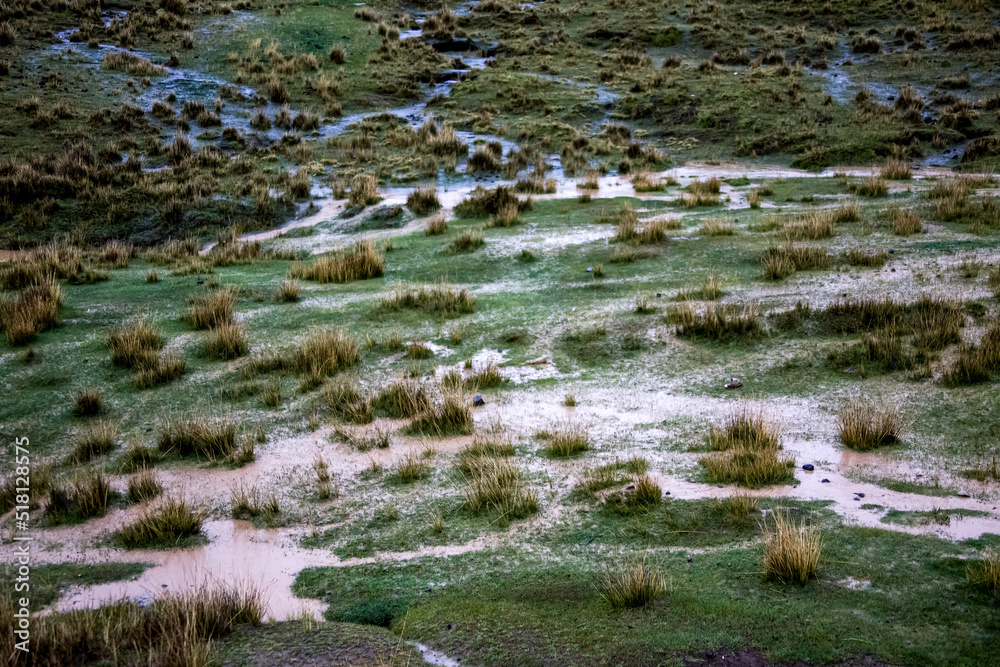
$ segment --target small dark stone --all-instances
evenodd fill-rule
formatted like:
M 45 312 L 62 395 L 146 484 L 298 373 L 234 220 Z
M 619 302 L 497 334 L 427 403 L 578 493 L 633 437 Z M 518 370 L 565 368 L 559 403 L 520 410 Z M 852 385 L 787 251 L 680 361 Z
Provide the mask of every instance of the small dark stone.
M 473 398 L 473 406 L 478 407 L 485 405 L 485 401 L 480 394 L 476 394 Z
M 812 471 L 815 469 L 814 468 L 813 464 L 804 464 L 802 467 L 803 470 L 808 471 Z
M 449 623 L 446 628 L 450 630 L 453 629 L 453 625 Z
M 865 497 L 865 493 L 855 492 L 856 493 L 854 494 L 860 498 L 864 498 Z
M 888 252 L 890 254 L 894 254 L 894 249 L 889 249 Z
M 197 280 L 197 284 L 202 285 L 200 284 L 204 284 L 204 280 Z
M 830 483 L 830 480 L 825 478 L 821 480 L 821 483 Z
M 689 563 L 693 561 L 693 557 L 689 556 L 688 555 L 687 562 L 689 562 Z
M 710 659 L 714 657 L 714 651 L 710 649 L 711 650 L 707 650 L 705 654 L 707 658 L 711 658 Z

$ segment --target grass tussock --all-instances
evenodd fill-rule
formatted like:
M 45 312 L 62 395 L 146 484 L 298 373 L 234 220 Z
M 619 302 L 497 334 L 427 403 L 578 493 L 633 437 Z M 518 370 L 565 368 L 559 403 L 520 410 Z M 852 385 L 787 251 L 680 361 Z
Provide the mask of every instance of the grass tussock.
M 408 430 L 412 433 L 430 435 L 467 435 L 472 433 L 474 425 L 468 396 L 463 391 L 455 389 L 444 389 L 436 400 L 432 402 L 431 407 L 415 417 L 411 423 Z
M 220 288 L 210 292 L 189 297 L 189 307 L 183 317 L 184 321 L 194 329 L 212 329 L 227 325 L 232 325 L 234 321 L 234 311 L 236 300 L 236 293 L 230 288 Z
M 78 390 L 75 396 L 72 411 L 74 416 L 83 418 L 97 416 L 101 414 L 104 408 L 104 401 L 102 392 L 98 388 L 92 387 L 86 387 Z
M 129 479 L 127 489 L 127 497 L 129 501 L 134 504 L 146 502 L 158 496 L 163 490 L 156 477 L 152 471 L 143 469 L 133 475 Z
M 910 180 L 913 176 L 913 171 L 911 165 L 903 160 L 895 159 L 889 159 L 879 172 L 879 176 L 883 179 L 890 180 Z
M 842 223 L 859 222 L 861 219 L 861 209 L 860 204 L 856 201 L 848 201 L 840 204 L 833 212 L 833 223 Z
M 406 418 L 412 418 L 432 408 L 430 395 L 424 384 L 414 379 L 408 378 L 399 378 L 392 381 L 380 390 L 374 400 L 374 405 L 377 410 L 387 413 L 389 417 L 397 419 Z
M 984 558 L 968 563 L 966 567 L 966 577 L 968 585 L 974 589 L 995 597 L 1000 597 L 1000 553 L 990 552 Z
M 1000 368 L 1000 323 L 994 321 L 989 325 L 978 346 L 963 344 L 959 349 L 959 353 L 942 375 L 942 383 L 951 387 L 989 382 L 992 374 Z
M 468 486 L 465 492 L 465 505 L 473 515 L 491 514 L 500 527 L 506 527 L 511 521 L 526 518 L 538 511 L 538 499 L 535 491 L 525 485 L 521 471 L 509 456 L 500 452 L 484 451 L 481 445 L 474 451 L 468 451 L 463 458 L 462 469 L 466 476 Z
M 231 458 L 235 456 L 240 446 L 239 439 L 239 428 L 235 419 L 229 416 L 211 419 L 198 415 L 169 418 L 162 424 L 157 439 L 157 448 L 162 454 L 171 453 L 180 457 L 192 456 L 203 457 L 211 461 Z
M 279 502 L 277 496 L 273 491 L 268 493 L 262 491 L 255 485 L 247 487 L 244 483 L 231 488 L 230 514 L 235 519 L 250 519 L 264 517 L 270 524 L 280 511 Z
M 790 276 L 799 270 L 824 269 L 830 267 L 830 255 L 823 248 L 805 245 L 795 245 L 791 243 L 784 246 L 775 246 L 768 249 L 761 258 L 761 264 L 765 278 L 772 280 L 779 280 Z
M 555 457 L 567 457 L 576 455 L 590 449 L 590 438 L 585 428 L 581 424 L 568 421 L 555 423 L 548 428 L 538 433 L 538 437 L 546 442 L 546 450 L 549 455 Z
M 457 254 L 465 252 L 472 252 L 481 247 L 485 244 L 485 238 L 481 229 L 466 229 L 461 232 L 450 242 L 445 247 L 445 251 L 450 254 Z
M 834 223 L 834 215 L 829 212 L 811 212 L 803 220 L 785 225 L 781 233 L 787 243 L 800 240 L 817 240 L 831 238 L 836 234 Z
M 742 306 L 734 304 L 727 305 L 707 304 L 703 312 L 697 312 L 691 304 L 684 303 L 672 308 L 665 318 L 666 323 L 675 324 L 677 336 L 689 338 L 702 338 L 715 341 L 739 339 L 753 339 L 764 334 L 755 303 L 751 302 Z
M 331 283 L 341 284 L 361 280 L 366 280 L 384 276 L 384 253 L 380 252 L 372 240 L 359 240 L 351 247 L 322 256 L 308 263 L 295 262 L 289 270 L 289 277 L 298 279 L 314 281 L 322 284 Z
M 422 460 L 420 456 L 414 452 L 410 452 L 397 460 L 395 471 L 395 476 L 401 483 L 410 484 L 424 478 L 430 474 L 431 470 L 430 466 Z
M 425 215 L 439 209 L 441 205 L 437 195 L 435 187 L 431 186 L 424 188 L 417 188 L 407 196 L 407 206 L 411 211 L 417 215 Z
M 844 254 L 844 258 L 847 263 L 853 266 L 875 268 L 883 266 L 888 260 L 888 253 L 885 249 L 857 246 L 846 249 Z
M 729 416 L 721 429 L 712 429 L 709 434 L 708 445 L 713 452 L 698 461 L 706 470 L 709 483 L 732 483 L 751 488 L 789 482 L 793 477 L 794 460 L 779 455 L 780 428 L 776 421 L 763 409 L 744 402 Z
M 367 424 L 373 421 L 374 417 L 375 407 L 371 396 L 360 388 L 354 380 L 343 380 L 335 383 L 328 383 L 324 388 L 323 394 L 327 406 L 336 418 L 345 422 L 353 424 Z
M 123 326 L 110 331 L 106 340 L 106 344 L 110 352 L 112 364 L 133 370 L 137 370 L 149 366 L 159 355 L 159 351 L 163 348 L 165 340 L 160 329 L 148 321 L 141 319 L 133 319 Z
M 58 312 L 63 300 L 63 295 L 60 285 L 50 278 L 28 285 L 19 293 L 0 295 L 0 328 L 4 333 L 8 344 L 15 346 L 25 345 L 35 339 L 38 334 L 53 328 L 58 324 Z
M 698 180 L 693 181 L 687 186 L 687 190 L 692 193 L 699 195 L 716 195 L 720 193 L 722 181 L 719 178 L 714 176 L 704 181 Z
M 893 233 L 898 236 L 907 237 L 921 232 L 923 227 L 921 217 L 913 209 L 894 207 L 888 209 L 887 213 Z
M 118 434 L 117 427 L 114 422 L 106 420 L 98 420 L 80 429 L 74 437 L 74 447 L 71 459 L 77 463 L 83 463 L 97 457 L 106 455 L 114 449 Z
M 124 527 L 116 534 L 117 541 L 126 549 L 138 549 L 161 548 L 175 546 L 186 539 L 194 537 L 201 533 L 203 518 L 202 513 L 188 505 L 186 500 L 170 498 L 159 506 L 146 510 L 135 522 Z
M 763 564 L 766 579 L 786 584 L 791 583 L 803 585 L 816 576 L 822 548 L 822 537 L 818 528 L 807 525 L 804 518 L 797 524 L 784 513 L 778 511 L 773 513 L 775 523 L 765 522 L 763 526 L 764 545 Z
M 724 236 L 732 236 L 736 234 L 736 227 L 731 223 L 715 219 L 708 219 L 703 222 L 699 230 L 700 235 L 711 237 Z
M 47 500 L 44 511 L 45 518 L 52 524 L 59 524 L 69 519 L 84 520 L 104 515 L 113 493 L 108 478 L 99 469 L 89 469 L 78 475 L 69 485 L 63 485 L 53 482 L 49 484 Z
M 883 197 L 888 195 L 888 185 L 885 178 L 880 175 L 873 175 L 858 183 L 852 184 L 849 189 L 856 195 L 864 197 Z
M 292 352 L 287 361 L 287 367 L 302 376 L 313 376 L 319 378 L 331 376 L 356 364 L 360 358 L 360 347 L 356 340 L 348 334 L 338 329 L 319 329 L 310 333 Z
M 846 446 L 859 451 L 865 451 L 898 442 L 902 428 L 901 415 L 898 407 L 894 405 L 878 405 L 862 399 L 854 399 L 848 403 L 838 416 L 838 429 L 841 441 Z
M 98 608 L 51 614 L 33 621 L 30 649 L 36 665 L 78 665 L 80 655 L 97 664 L 145 663 L 165 666 L 196 666 L 212 664 L 210 644 L 230 634 L 238 624 L 259 625 L 265 609 L 264 597 L 260 590 L 250 587 L 221 587 L 205 582 L 178 594 L 172 593 L 158 596 L 147 607 L 128 599 Z M 2 598 L 0 614 L 13 620 L 14 611 L 11 598 Z
M 661 569 L 646 558 L 642 558 L 614 566 L 605 565 L 600 576 L 600 588 L 602 596 L 613 609 L 630 609 L 648 606 L 666 591 L 666 581 Z
M 240 323 L 230 323 L 221 325 L 211 329 L 201 347 L 201 354 L 206 357 L 215 359 L 230 360 L 245 356 L 250 350 L 245 327 Z
M 425 228 L 425 234 L 428 236 L 434 236 L 443 235 L 448 229 L 448 225 L 443 214 L 439 214 L 428 219 Z
M 379 308 L 386 311 L 417 310 L 437 315 L 456 316 L 474 312 L 476 307 L 476 300 L 472 293 L 465 289 L 454 289 L 449 285 L 443 282 L 432 286 L 409 286 L 401 284 L 395 285 L 388 295 L 381 298 L 379 302 Z
M 280 303 L 289 303 L 299 301 L 301 292 L 301 286 L 298 280 L 292 279 L 284 279 L 275 290 L 275 299 Z

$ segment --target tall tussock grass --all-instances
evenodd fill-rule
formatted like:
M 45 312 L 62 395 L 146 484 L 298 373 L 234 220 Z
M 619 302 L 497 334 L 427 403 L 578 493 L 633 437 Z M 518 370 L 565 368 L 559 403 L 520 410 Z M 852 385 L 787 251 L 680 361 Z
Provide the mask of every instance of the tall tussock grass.
M 139 549 L 158 548 L 174 546 L 183 540 L 196 536 L 201 533 L 203 518 L 201 511 L 191 508 L 184 499 L 168 498 L 162 504 L 148 509 L 134 522 L 125 526 L 116 533 L 117 542 L 127 549 Z
M 713 452 L 698 461 L 705 468 L 709 483 L 732 483 L 751 488 L 789 482 L 793 477 L 794 459 L 779 455 L 780 426 L 767 411 L 748 402 L 742 402 L 728 418 L 721 429 L 713 428 L 708 435 L 708 446 Z
M 135 370 L 148 364 L 151 356 L 157 356 L 160 349 L 164 346 L 165 340 L 159 328 L 144 319 L 133 319 L 123 326 L 112 329 L 105 340 L 110 353 L 113 365 Z
M 32 285 L 70 278 L 83 270 L 83 252 L 76 246 L 64 241 L 55 241 L 47 245 L 20 254 L 9 261 L 0 263 L 0 289 L 7 290 L 23 289 Z
M 417 415 L 410 424 L 409 429 L 412 433 L 417 433 L 431 435 L 467 435 L 473 432 L 473 420 L 468 396 L 462 391 L 455 389 L 443 389 L 439 397 L 433 401 L 431 407 Z
M 155 475 L 152 471 L 146 469 L 142 469 L 129 478 L 127 489 L 127 497 L 130 503 L 140 503 L 148 501 L 160 494 L 163 490 Z
M 752 302 L 741 306 L 733 304 L 725 305 L 707 304 L 703 312 L 697 312 L 692 305 L 685 303 L 673 308 L 665 318 L 667 322 L 675 324 L 677 336 L 692 338 L 704 338 L 717 341 L 736 339 L 752 339 L 763 334 L 763 328 L 758 317 L 756 305 Z
M 211 329 L 226 325 L 232 325 L 236 300 L 236 294 L 231 288 L 222 288 L 204 294 L 200 294 L 189 297 L 189 308 L 182 318 L 194 329 Z
M 845 446 L 861 451 L 865 451 L 897 442 L 900 436 L 902 425 L 899 409 L 896 405 L 884 404 L 880 405 L 857 397 L 848 403 L 838 416 L 838 429 L 841 440 Z
M 439 209 L 441 205 L 438 199 L 436 189 L 434 186 L 417 188 L 407 196 L 407 207 L 417 215 L 424 215 Z
M 178 593 L 171 593 L 158 598 L 146 606 L 130 600 L 112 603 L 97 608 L 50 614 L 33 620 L 29 645 L 31 660 L 27 663 L 44 667 L 59 667 L 78 663 L 84 655 L 86 664 L 149 664 L 164 667 L 192 667 L 211 664 L 213 660 L 209 648 L 211 642 L 226 637 L 239 625 L 259 625 L 265 610 L 263 591 L 251 586 L 220 586 L 207 581 Z M 0 599 L 0 618 L 11 620 L 8 627 L 13 627 L 14 599 L 3 595 Z M 14 655 L 13 635 L 0 645 L 6 655 Z
M 409 378 L 399 378 L 392 381 L 379 391 L 374 401 L 375 408 L 386 413 L 392 418 L 412 418 L 431 408 L 431 399 L 426 387 L 417 380 Z
M 0 327 L 3 331 L 8 343 L 15 346 L 25 345 L 35 339 L 38 334 L 53 328 L 58 324 L 58 312 L 64 298 L 60 285 L 51 279 L 27 285 L 20 293 L 0 295 Z
M 468 485 L 465 494 L 465 505 L 473 515 L 490 514 L 501 527 L 507 526 L 511 521 L 525 518 L 538 511 L 538 498 L 534 491 L 524 484 L 521 471 L 509 456 L 467 453 L 463 461 L 463 471 L 466 475 Z
M 105 341 L 114 365 L 135 371 L 134 379 L 139 388 L 148 388 L 172 381 L 182 376 L 186 368 L 186 362 L 180 357 L 174 354 L 161 354 L 165 341 L 160 329 L 144 319 L 137 318 L 111 330 Z
M 202 356 L 224 360 L 231 360 L 245 355 L 250 351 L 245 327 L 240 323 L 234 322 L 220 325 L 211 329 L 202 344 L 201 349 Z
M 410 286 L 402 284 L 394 285 L 388 295 L 382 297 L 379 302 L 379 309 L 389 311 L 399 311 L 404 309 L 424 311 L 430 313 L 449 316 L 453 316 L 475 312 L 476 300 L 472 293 L 465 289 L 454 289 L 448 284 L 443 282 L 435 285 Z
M 815 578 L 822 550 L 822 540 L 820 530 L 813 526 L 807 526 L 804 518 L 797 524 L 783 512 L 775 511 L 773 523 L 765 521 L 762 526 L 764 541 L 763 565 L 766 579 L 783 583 L 806 584 L 810 579 Z
M 320 257 L 308 263 L 295 262 L 289 270 L 289 277 L 318 282 L 322 284 L 329 283 L 341 284 L 361 280 L 377 278 L 384 275 L 384 254 L 376 248 L 374 241 L 368 240 L 360 240 L 350 247 Z
M 79 463 L 88 461 L 96 457 L 105 455 L 114 449 L 118 434 L 117 427 L 114 422 L 102 419 L 89 424 L 78 431 L 74 437 L 74 449 L 71 457 L 74 462 Z
M 178 456 L 194 456 L 203 457 L 211 461 L 233 457 L 239 446 L 238 440 L 239 428 L 235 419 L 229 415 L 213 419 L 198 415 L 170 418 L 162 424 L 157 439 L 157 448 L 164 453 L 172 453 Z
M 830 262 L 830 256 L 825 249 L 819 247 L 789 243 L 784 246 L 777 246 L 769 248 L 762 257 L 761 262 L 765 278 L 773 280 L 777 280 L 785 278 L 800 270 L 819 269 L 829 268 Z
M 54 482 L 49 485 L 47 501 L 44 511 L 45 517 L 53 524 L 58 524 L 70 518 L 83 520 L 104 515 L 113 493 L 109 480 L 101 470 L 92 468 L 78 474 L 67 486 Z
M 1000 597 L 1000 552 L 992 551 L 986 554 L 984 558 L 968 563 L 966 567 L 966 577 L 968 585 L 974 589 L 995 597 Z
M 559 457 L 573 456 L 589 449 L 590 445 L 590 437 L 583 425 L 568 420 L 555 423 L 538 433 L 538 437 L 546 442 L 546 451 L 550 456 Z
M 644 607 L 650 604 L 666 591 L 666 581 L 660 567 L 645 558 L 635 559 L 613 566 L 604 565 L 600 578 L 600 587 L 601 595 L 613 609 L 624 609 Z
M 301 375 L 321 377 L 331 376 L 357 363 L 360 358 L 360 348 L 356 340 L 348 334 L 338 329 L 320 329 L 312 332 L 293 350 L 287 362 L 287 366 Z

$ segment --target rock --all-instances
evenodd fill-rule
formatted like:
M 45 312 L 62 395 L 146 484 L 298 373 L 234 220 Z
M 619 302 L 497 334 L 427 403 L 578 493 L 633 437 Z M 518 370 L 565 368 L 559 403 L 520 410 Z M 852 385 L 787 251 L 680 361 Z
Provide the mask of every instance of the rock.
M 549 359 L 548 355 L 547 355 L 523 362 L 527 365 L 536 365 L 547 364 Z
M 738 388 L 742 386 L 742 382 L 737 378 L 730 378 L 730 379 L 725 386 L 726 389 L 733 389 Z
M 710 649 L 711 650 L 707 650 L 705 654 L 707 658 L 708 658 L 710 659 L 714 657 L 714 651 Z
M 821 480 L 821 483 L 830 483 L 830 480 L 825 478 Z
M 970 495 L 967 491 L 963 490 L 959 490 L 957 493 L 958 497 L 965 498 L 971 497 L 970 496 Z
M 485 405 L 485 401 L 480 394 L 476 394 L 473 398 L 473 407 L 479 407 Z
M 813 464 L 804 464 L 802 467 L 803 470 L 808 471 L 812 471 L 815 469 L 814 468 Z
M 860 492 L 855 492 L 854 496 L 855 495 L 859 498 L 864 498 L 865 496 L 865 494 Z
M 589 267 L 585 270 L 588 272 L 593 272 L 593 268 L 591 267 Z

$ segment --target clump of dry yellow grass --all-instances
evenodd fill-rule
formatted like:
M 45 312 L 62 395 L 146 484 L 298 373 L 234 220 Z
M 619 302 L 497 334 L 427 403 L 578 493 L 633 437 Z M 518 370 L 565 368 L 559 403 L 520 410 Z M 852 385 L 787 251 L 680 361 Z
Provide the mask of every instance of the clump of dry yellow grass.
M 785 514 L 779 511 L 773 513 L 774 519 L 773 525 L 766 521 L 762 526 L 765 546 L 763 560 L 766 579 L 785 583 L 804 584 L 816 576 L 822 548 L 822 538 L 819 529 L 814 526 L 808 526 L 804 518 L 797 524 Z
M 838 428 L 841 440 L 848 447 L 862 451 L 893 443 L 898 440 L 902 429 L 901 415 L 896 405 L 878 405 L 862 399 L 853 399 L 838 416 Z
M 646 606 L 662 595 L 666 589 L 666 580 L 660 568 L 645 558 L 641 558 L 624 563 L 614 567 L 605 564 L 600 579 L 601 596 L 615 609 L 636 608 Z
M 967 581 L 970 586 L 994 596 L 1000 596 L 1000 553 L 990 552 L 981 560 L 970 562 L 966 568 Z
M 384 254 L 377 250 L 373 241 L 369 240 L 357 241 L 352 247 L 319 257 L 309 264 L 296 262 L 289 271 L 290 277 L 322 283 L 344 283 L 381 277 L 384 273 Z

